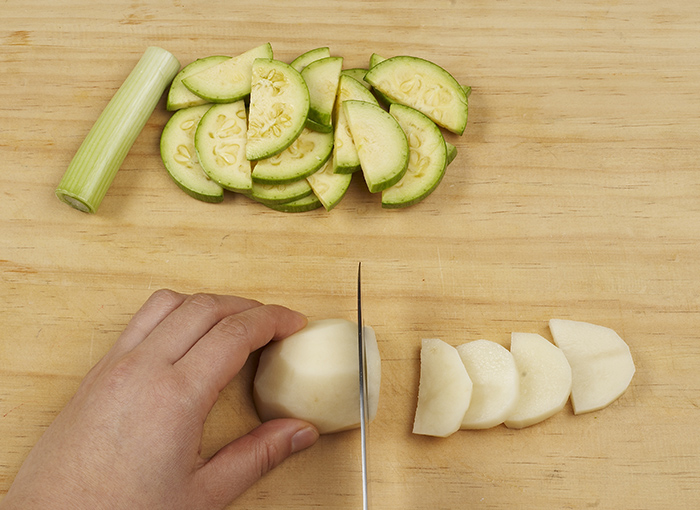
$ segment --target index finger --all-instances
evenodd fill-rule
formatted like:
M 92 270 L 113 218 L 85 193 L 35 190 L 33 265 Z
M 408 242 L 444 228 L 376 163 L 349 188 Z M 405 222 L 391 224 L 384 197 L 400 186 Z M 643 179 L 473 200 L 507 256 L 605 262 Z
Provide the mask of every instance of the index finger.
M 181 370 L 196 387 L 199 394 L 205 397 L 205 401 L 212 405 L 219 393 L 241 369 L 251 353 L 271 341 L 285 338 L 302 328 L 308 323 L 305 316 L 288 308 L 276 305 L 263 305 L 226 317 L 220 321 L 208 332 L 175 364 L 175 368 Z
M 147 339 L 142 343 L 141 350 L 150 350 L 153 354 L 169 363 L 174 363 L 187 353 L 197 342 L 222 320 L 227 317 L 263 305 L 257 301 L 236 296 L 199 293 L 186 297 L 177 308 L 171 311 L 153 330 Z
M 135 313 L 118 339 L 112 349 L 114 355 L 120 355 L 133 349 L 145 339 L 164 319 L 184 302 L 187 296 L 167 289 L 160 289 L 152 294 L 136 313 Z

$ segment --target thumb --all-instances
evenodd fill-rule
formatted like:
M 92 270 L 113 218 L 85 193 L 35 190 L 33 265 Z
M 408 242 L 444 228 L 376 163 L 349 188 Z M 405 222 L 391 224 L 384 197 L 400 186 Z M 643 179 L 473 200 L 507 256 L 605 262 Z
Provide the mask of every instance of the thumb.
M 265 422 L 247 434 L 235 440 L 222 448 L 199 470 L 200 484 L 205 488 L 206 496 L 213 508 L 222 508 L 239 496 L 264 475 L 278 465 L 293 453 L 312 446 L 317 440 L 319 436 L 317 429 L 311 424 L 301 420 L 291 419 L 278 419 Z

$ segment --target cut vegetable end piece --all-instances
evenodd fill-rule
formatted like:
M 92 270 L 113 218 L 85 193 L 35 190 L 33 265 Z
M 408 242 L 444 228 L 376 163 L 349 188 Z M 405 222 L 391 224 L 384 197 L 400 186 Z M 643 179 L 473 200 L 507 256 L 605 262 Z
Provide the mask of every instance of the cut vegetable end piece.
M 221 202 L 223 198 L 223 188 L 209 177 L 204 171 L 199 163 L 195 147 L 195 134 L 199 121 L 209 109 L 211 105 L 202 105 L 184 109 L 181 109 L 174 113 L 163 129 L 160 144 L 161 157 L 166 169 L 176 184 L 189 195 L 199 200 L 207 202 Z
M 183 68 L 175 77 L 169 89 L 166 107 L 167 111 L 175 111 L 184 108 L 206 104 L 207 100 L 193 93 L 182 83 L 183 79 L 206 69 L 208 69 L 230 58 L 226 56 L 211 56 L 195 60 Z
M 108 189 L 131 147 L 142 130 L 166 89 L 177 73 L 180 67 L 178 60 L 166 50 L 156 47 L 149 47 L 100 115 L 82 143 L 68 167 L 56 189 L 56 195 L 61 201 L 82 212 L 96 213 Z
M 302 70 L 301 74 L 308 88 L 310 98 L 309 119 L 323 126 L 332 127 L 332 114 L 339 83 L 340 74 L 342 67 L 343 57 L 326 57 L 312 62 Z
M 417 57 L 397 56 L 380 62 L 370 69 L 365 78 L 373 87 L 392 101 L 413 107 L 425 114 L 439 125 L 459 135 L 463 134 L 467 123 L 468 111 L 467 99 L 464 88 L 446 70 L 431 62 Z
M 245 156 L 246 134 L 247 125 L 246 120 L 246 110 L 244 100 L 231 103 L 214 105 L 204 114 L 198 125 L 195 135 L 195 147 L 200 164 L 207 176 L 224 188 L 232 191 L 246 193 L 252 189 L 251 165 Z
M 472 392 L 472 382 L 456 349 L 442 340 L 436 339 L 423 339 L 420 356 L 420 380 L 417 406 L 413 428 L 413 434 L 446 437 L 459 430 L 463 417 L 469 406 Z
M 252 70 L 252 83 L 247 138 L 246 157 L 250 160 L 258 160 L 271 157 L 283 151 L 293 143 L 305 127 L 310 103 L 308 88 L 301 75 L 289 65 L 273 59 L 255 59 Z
M 298 181 L 314 173 L 330 158 L 333 148 L 333 133 L 321 133 L 304 128 L 301 134 L 285 150 L 274 156 L 258 161 L 252 173 L 252 177 L 255 182 L 271 184 L 280 184 Z
M 560 319 L 551 319 L 549 325 L 555 344 L 561 349 L 569 362 L 572 372 L 572 384 L 571 399 L 574 413 L 579 414 L 595 411 L 606 407 L 619 398 L 629 386 L 635 372 L 635 366 L 628 346 L 616 332 L 609 328 L 584 322 Z
M 329 47 L 320 47 L 308 51 L 300 55 L 291 62 L 289 65 L 297 71 L 300 72 L 307 66 L 311 63 L 317 60 L 324 58 L 330 57 L 331 55 Z
M 444 138 L 438 126 L 425 115 L 410 107 L 397 104 L 393 104 L 390 109 L 390 114 L 395 117 L 406 135 L 410 152 L 407 171 L 401 179 L 394 185 L 382 192 L 382 208 L 399 208 L 413 205 L 423 200 L 435 190 L 444 176 L 447 163 L 447 152 Z
M 210 102 L 219 103 L 233 102 L 242 99 L 251 92 L 251 84 L 252 64 L 256 58 L 273 58 L 272 45 L 266 43 L 197 73 L 191 75 L 183 79 L 183 84 L 192 92 Z
M 477 340 L 458 346 L 457 350 L 466 369 L 473 383 L 472 399 L 469 407 L 462 420 L 461 429 L 484 429 L 499 425 L 511 414 L 516 405 L 519 394 L 519 377 L 514 359 L 511 353 L 498 343 L 486 340 Z
M 564 353 L 556 346 L 538 334 L 513 332 L 511 336 L 511 344 L 510 351 L 515 361 L 520 379 L 518 401 L 513 411 L 504 422 L 507 427 L 519 429 L 530 426 L 545 420 L 562 410 L 565 406 L 570 396 L 572 385 L 572 372 Z
M 330 211 L 341 201 L 348 189 L 352 178 L 352 174 L 342 174 L 334 173 L 333 168 L 333 159 L 329 158 L 322 168 L 317 171 L 306 178 L 314 193 L 321 202 L 326 210 Z
M 375 104 L 362 101 L 351 100 L 342 102 L 354 144 L 357 150 L 364 177 L 370 192 L 376 193 L 388 188 L 400 180 L 407 171 L 409 152 L 406 136 L 396 120 L 387 112 Z

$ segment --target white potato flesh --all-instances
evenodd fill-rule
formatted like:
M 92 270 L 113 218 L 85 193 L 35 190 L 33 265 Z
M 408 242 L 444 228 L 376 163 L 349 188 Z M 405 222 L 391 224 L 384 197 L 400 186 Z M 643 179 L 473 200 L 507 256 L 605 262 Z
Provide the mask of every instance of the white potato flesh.
M 513 356 L 506 348 L 495 342 L 481 339 L 457 346 L 457 350 L 473 384 L 473 388 L 471 402 L 462 420 L 461 429 L 484 429 L 499 425 L 511 414 L 517 402 L 519 394 L 519 377 Z
M 259 417 L 263 421 L 279 418 L 296 418 L 308 421 L 316 426 L 322 435 L 360 427 L 358 340 L 358 327 L 356 323 L 342 319 L 326 319 L 311 322 L 302 330 L 281 341 L 272 342 L 266 346 L 261 355 L 254 382 L 254 400 Z M 373 420 L 377 412 L 381 378 L 381 361 L 375 334 L 371 327 L 365 326 L 363 330 L 367 356 L 368 394 L 369 419 Z
M 439 339 L 423 339 L 420 356 L 420 378 L 418 400 L 413 429 L 414 434 L 442 437 L 446 437 L 459 430 L 464 415 L 470 403 L 472 383 L 456 348 Z
M 571 368 L 563 352 L 556 346 L 539 334 L 513 332 L 511 336 L 511 344 L 510 351 L 513 356 L 519 375 L 520 383 L 519 398 L 513 411 L 504 422 L 507 427 L 520 429 L 540 422 L 552 416 L 563 409 L 570 396 L 572 385 L 572 373 Z
M 604 408 L 620 397 L 628 387 L 635 372 L 635 366 L 628 346 L 616 332 L 609 328 L 584 322 L 560 319 L 551 319 L 549 325 L 555 344 L 563 351 L 571 366 L 573 382 L 571 396 L 572 406 L 575 414 L 590 412 Z

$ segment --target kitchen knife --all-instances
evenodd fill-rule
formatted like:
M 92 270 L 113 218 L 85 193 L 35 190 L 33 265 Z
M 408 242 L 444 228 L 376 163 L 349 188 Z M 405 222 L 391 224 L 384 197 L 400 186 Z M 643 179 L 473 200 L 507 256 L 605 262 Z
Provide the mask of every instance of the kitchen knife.
M 360 412 L 361 446 L 362 480 L 363 500 L 363 510 L 368 510 L 369 506 L 368 481 L 367 450 L 367 437 L 369 421 L 368 402 L 367 362 L 366 349 L 364 338 L 362 310 L 361 277 L 361 261 L 358 265 L 357 300 L 358 328 L 358 344 L 359 378 Z

